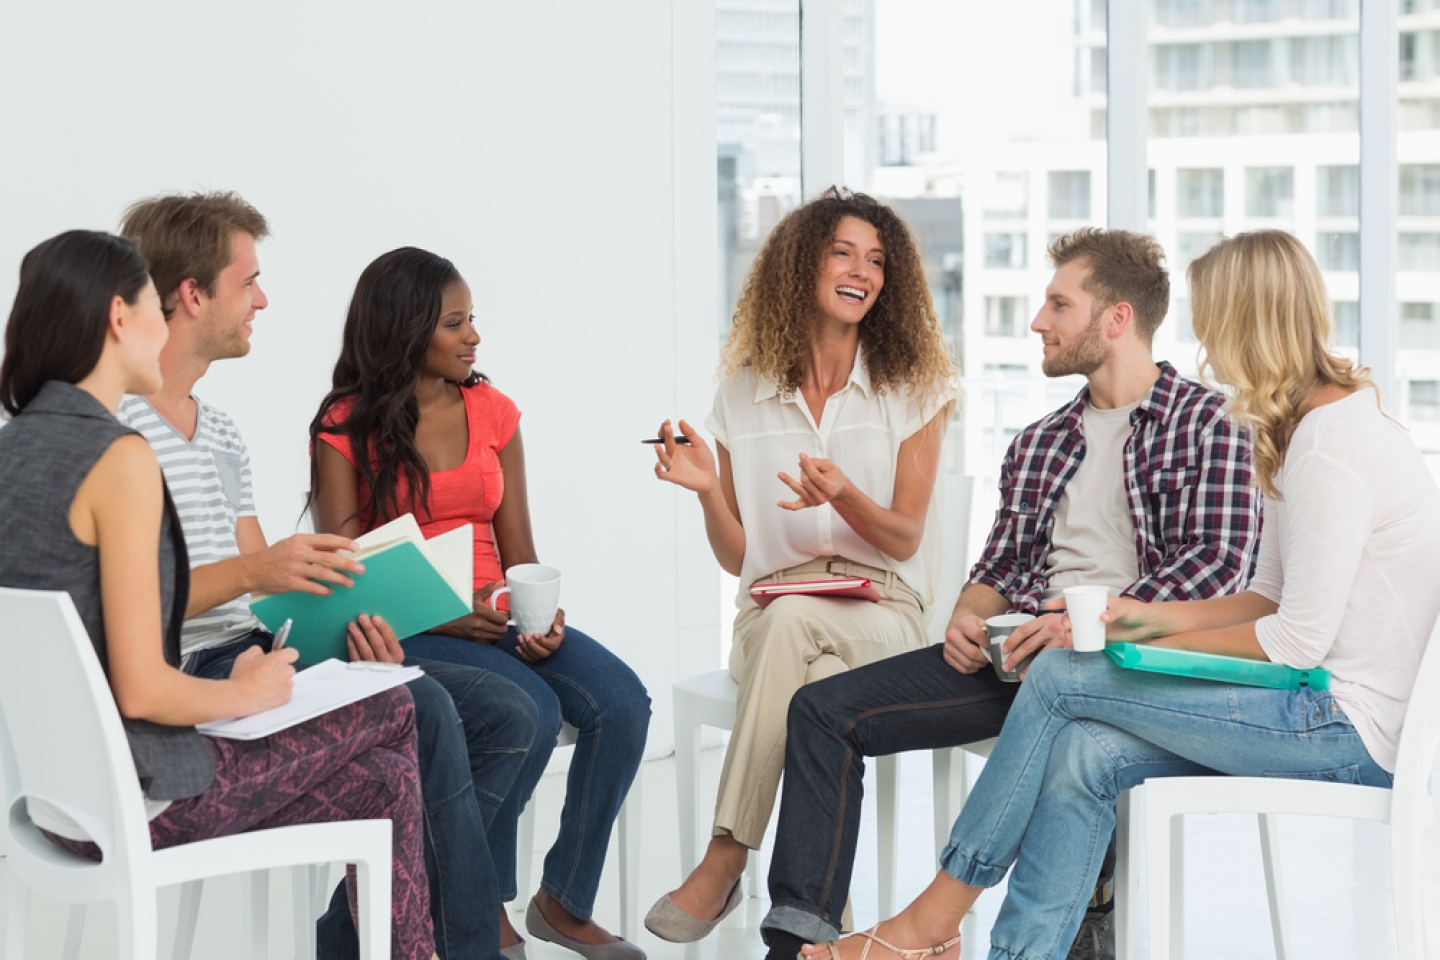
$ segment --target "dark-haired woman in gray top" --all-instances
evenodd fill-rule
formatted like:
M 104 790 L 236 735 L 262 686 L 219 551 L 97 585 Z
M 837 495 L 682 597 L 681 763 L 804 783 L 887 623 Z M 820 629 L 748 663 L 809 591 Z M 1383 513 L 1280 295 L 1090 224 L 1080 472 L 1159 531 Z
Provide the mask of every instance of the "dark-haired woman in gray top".
M 188 565 L 178 519 L 149 444 L 113 416 L 125 393 L 149 394 L 160 387 L 159 355 L 169 333 L 144 261 L 128 242 L 104 233 L 70 230 L 37 246 L 25 256 L 0 365 L 0 404 L 14 419 L 0 431 L 0 587 L 67 591 L 90 637 L 126 725 L 155 848 L 275 826 L 338 819 L 387 818 L 393 820 L 393 958 L 419 960 L 434 957 L 423 861 L 413 708 L 408 693 L 399 687 L 255 742 L 202 738 L 193 724 L 259 712 L 289 701 L 294 671 L 292 651 L 242 654 L 227 681 L 196 679 L 179 671 L 179 632 L 188 596 Z M 31 800 L 27 813 L 56 843 L 97 860 L 101 853 L 76 822 L 51 806 Z

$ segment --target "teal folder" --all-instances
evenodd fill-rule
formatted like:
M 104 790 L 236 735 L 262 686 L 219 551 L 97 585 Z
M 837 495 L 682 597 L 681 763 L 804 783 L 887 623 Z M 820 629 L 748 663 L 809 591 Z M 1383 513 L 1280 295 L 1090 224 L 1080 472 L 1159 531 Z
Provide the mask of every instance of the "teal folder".
M 384 617 L 399 638 L 406 638 L 473 612 L 413 542 L 401 542 L 364 557 L 365 573 L 354 578 L 353 587 L 334 586 L 328 597 L 301 592 L 270 595 L 253 601 L 250 608 L 272 634 L 289 618 L 293 623 L 288 645 L 298 650 L 303 663 L 318 663 L 327 659 L 349 660 L 345 630 L 361 613 Z
M 1299 689 L 1303 687 L 1319 690 L 1329 689 L 1330 671 L 1318 668 L 1302 670 L 1282 664 L 1126 642 L 1106 644 L 1105 654 L 1124 668 L 1276 689 Z

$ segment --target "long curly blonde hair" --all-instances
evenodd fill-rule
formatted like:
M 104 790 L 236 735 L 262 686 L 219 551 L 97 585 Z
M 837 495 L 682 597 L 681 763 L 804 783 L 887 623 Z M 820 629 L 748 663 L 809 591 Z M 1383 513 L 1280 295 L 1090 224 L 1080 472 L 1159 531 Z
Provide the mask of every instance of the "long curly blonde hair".
M 771 232 L 749 272 L 722 355 L 720 374 L 723 378 L 748 367 L 761 377 L 775 381 L 784 396 L 791 396 L 798 390 L 810 359 L 811 340 L 819 319 L 816 290 L 823 259 L 841 221 L 848 216 L 862 220 L 876 228 L 885 252 L 883 288 L 858 328 L 860 344 L 870 381 L 877 391 L 905 388 L 917 399 L 943 391 L 957 376 L 932 299 L 918 245 L 905 223 L 892 209 L 867 195 L 831 188 L 819 197 L 789 213 Z
M 1274 481 L 1297 425 L 1310 408 L 1316 391 L 1332 385 L 1352 390 L 1372 384 L 1369 370 L 1331 352 L 1332 324 L 1324 283 L 1313 257 L 1295 237 L 1283 231 L 1267 230 L 1241 234 L 1222 241 L 1191 263 L 1187 273 L 1191 287 L 1194 333 L 1203 345 L 1201 375 L 1233 387 L 1230 416 L 1252 428 L 1252 455 L 1258 485 L 1268 496 L 1281 497 Z

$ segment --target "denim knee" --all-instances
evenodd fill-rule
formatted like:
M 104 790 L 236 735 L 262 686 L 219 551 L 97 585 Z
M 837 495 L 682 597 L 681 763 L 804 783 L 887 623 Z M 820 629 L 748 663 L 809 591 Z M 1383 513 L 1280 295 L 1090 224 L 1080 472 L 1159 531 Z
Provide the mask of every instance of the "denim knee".
M 601 715 L 606 724 L 613 724 L 627 730 L 647 732 L 652 713 L 652 702 L 645 687 L 637 681 L 633 690 L 623 691 L 622 695 L 610 697 L 601 707 Z
M 798 730 L 809 728 L 827 729 L 831 727 L 832 718 L 828 709 L 831 699 L 825 696 L 823 690 L 817 692 L 817 688 L 825 686 L 824 681 L 803 686 L 792 696 L 787 713 L 787 737 L 793 738 Z
M 535 720 L 534 736 L 531 741 L 533 748 L 549 750 L 553 747 L 560 730 L 563 718 L 559 700 L 553 691 L 543 684 L 539 684 L 537 689 L 526 689 L 527 699 L 534 712 Z
M 443 735 L 444 728 L 459 726 L 460 720 L 450 696 L 438 682 L 427 676 L 421 676 L 406 685 L 414 702 L 417 737 L 420 755 L 425 756 Z

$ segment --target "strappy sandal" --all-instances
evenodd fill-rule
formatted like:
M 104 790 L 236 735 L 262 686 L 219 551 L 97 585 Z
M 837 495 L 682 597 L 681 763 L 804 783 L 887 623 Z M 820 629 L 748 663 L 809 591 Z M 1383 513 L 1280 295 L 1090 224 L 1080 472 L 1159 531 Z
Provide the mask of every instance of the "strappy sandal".
M 924 960 L 924 958 L 939 956 L 952 947 L 960 943 L 962 937 L 958 935 L 940 944 L 931 947 L 919 949 L 904 949 L 891 944 L 877 935 L 878 924 L 867 931 L 859 932 L 855 936 L 865 938 L 866 942 L 861 954 L 859 960 L 867 960 L 872 945 L 877 945 L 893 953 L 901 960 Z M 837 941 L 829 941 L 824 944 L 829 950 L 831 960 L 841 960 Z M 797 960 L 806 960 L 803 953 L 797 954 Z

